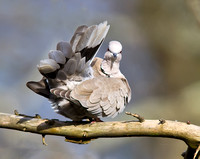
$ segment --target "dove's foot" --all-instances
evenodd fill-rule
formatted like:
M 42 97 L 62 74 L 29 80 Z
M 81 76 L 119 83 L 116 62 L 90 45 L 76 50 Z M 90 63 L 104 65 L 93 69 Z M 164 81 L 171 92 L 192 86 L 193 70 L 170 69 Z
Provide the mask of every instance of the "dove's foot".
M 88 120 L 92 123 L 99 122 L 104 122 L 99 118 L 91 118 Z

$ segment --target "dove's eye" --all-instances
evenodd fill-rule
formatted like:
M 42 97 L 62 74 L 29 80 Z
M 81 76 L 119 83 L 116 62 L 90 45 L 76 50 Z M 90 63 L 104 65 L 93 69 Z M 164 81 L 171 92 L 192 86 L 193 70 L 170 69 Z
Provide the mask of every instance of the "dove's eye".
M 112 53 L 113 53 L 108 47 L 107 51 L 111 52 Z M 122 53 L 122 49 L 119 53 L 119 54 Z

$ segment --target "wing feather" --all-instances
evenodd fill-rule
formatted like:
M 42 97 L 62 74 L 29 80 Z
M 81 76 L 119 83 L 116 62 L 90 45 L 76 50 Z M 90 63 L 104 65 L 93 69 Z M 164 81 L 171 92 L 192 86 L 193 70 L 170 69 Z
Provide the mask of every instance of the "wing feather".
M 79 101 L 82 105 L 84 107 L 91 113 L 95 115 L 99 114 L 97 113 L 101 113 L 107 116 L 111 116 L 113 117 L 124 110 L 125 106 L 124 100 L 127 96 L 122 96 L 121 89 L 128 95 L 129 90 L 122 80 L 120 79 L 115 78 L 99 77 L 100 78 L 95 78 L 88 80 L 85 81 L 75 87 L 70 94 L 70 98 L 71 97 L 75 100 Z M 82 101 L 86 99 L 86 102 Z M 82 97 L 86 96 L 85 97 L 85 98 Z

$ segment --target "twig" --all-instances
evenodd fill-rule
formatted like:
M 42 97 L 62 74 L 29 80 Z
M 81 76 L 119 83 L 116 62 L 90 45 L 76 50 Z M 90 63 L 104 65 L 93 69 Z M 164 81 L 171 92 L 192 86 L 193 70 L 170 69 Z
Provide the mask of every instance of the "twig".
M 42 134 L 42 141 L 43 145 L 47 146 L 48 145 L 45 141 L 45 136 L 46 135 Z
M 193 158 L 194 159 L 196 158 L 200 150 L 200 146 L 199 144 L 198 148 L 197 148 Z
M 141 123 L 145 121 L 143 117 L 142 117 L 138 114 L 134 113 L 134 114 L 130 112 L 126 112 L 127 115 L 130 115 L 138 119 L 140 121 L 138 122 L 142 122 Z
M 188 147 L 187 149 L 188 150 L 183 153 L 182 152 L 182 156 L 185 158 L 183 159 L 198 159 L 200 154 L 198 151 L 199 151 L 198 148 L 199 150 L 198 146 L 197 148 Z

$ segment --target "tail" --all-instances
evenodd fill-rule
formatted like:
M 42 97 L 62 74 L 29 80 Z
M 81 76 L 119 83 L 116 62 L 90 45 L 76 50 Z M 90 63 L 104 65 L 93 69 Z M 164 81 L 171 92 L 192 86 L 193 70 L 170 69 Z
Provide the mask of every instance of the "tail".
M 86 77 L 91 75 L 91 69 L 90 65 L 93 59 L 96 55 L 102 43 L 106 36 L 110 26 L 105 22 L 98 24 L 100 25 L 95 25 L 88 27 L 84 25 L 77 28 L 70 42 L 71 43 L 65 42 L 59 42 L 57 45 L 57 50 L 51 50 L 48 55 L 50 59 L 41 60 L 39 65 L 37 66 L 39 71 L 44 77 L 41 81 L 37 82 L 27 82 L 27 86 L 36 93 L 43 96 L 48 98 L 50 93 L 48 80 L 55 81 L 55 82 L 65 80 L 75 74 L 81 77 Z
M 31 81 L 27 82 L 26 86 L 36 93 L 47 98 L 50 98 L 50 90 L 46 79 L 44 78 L 42 78 L 39 82 Z

